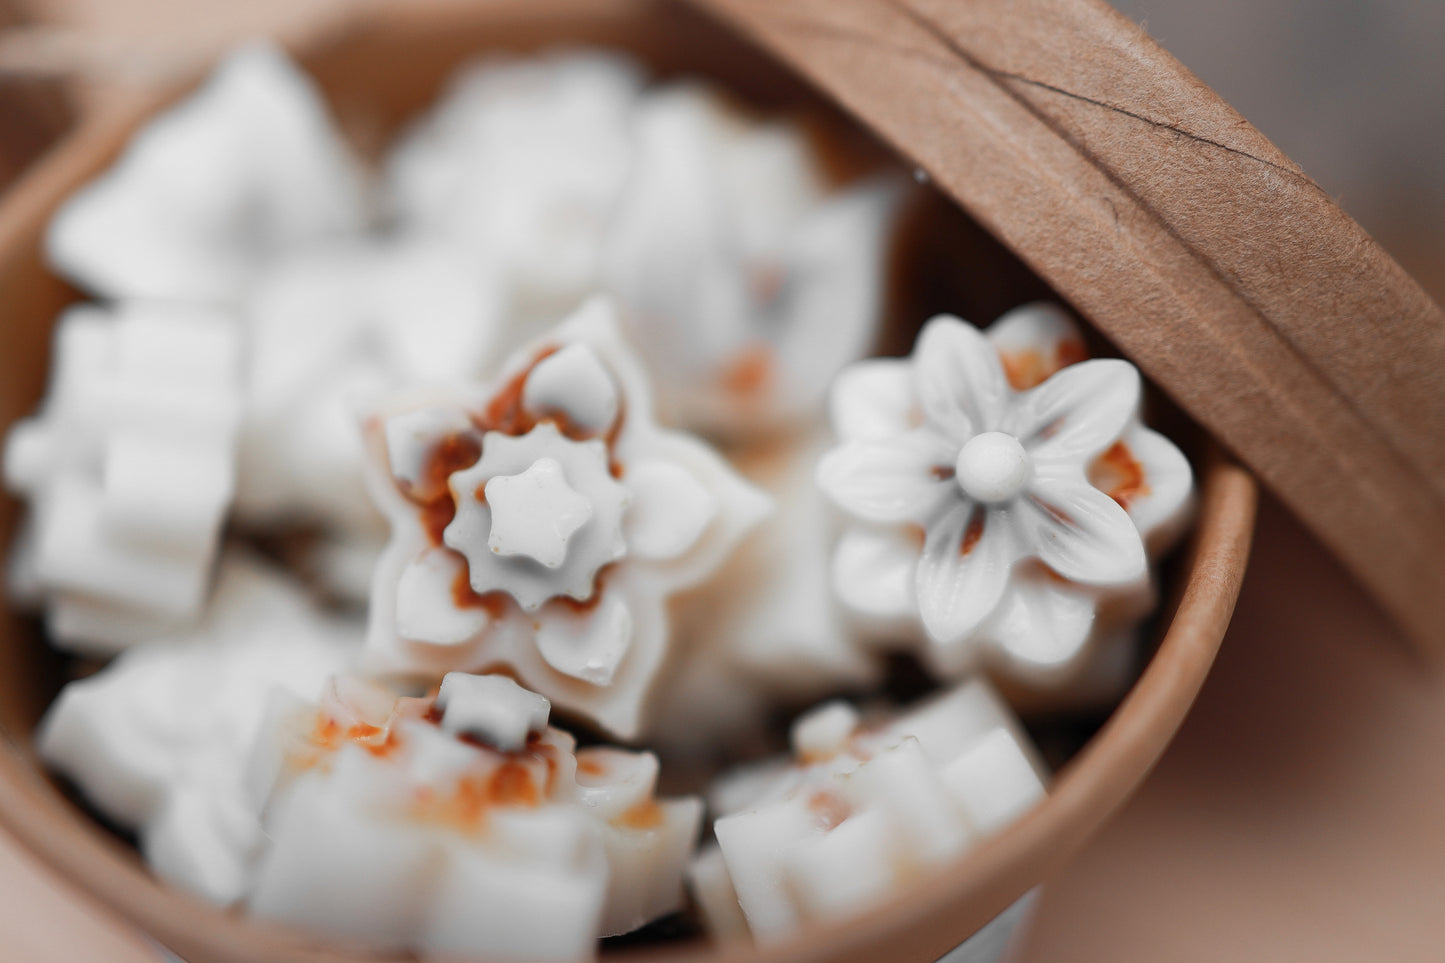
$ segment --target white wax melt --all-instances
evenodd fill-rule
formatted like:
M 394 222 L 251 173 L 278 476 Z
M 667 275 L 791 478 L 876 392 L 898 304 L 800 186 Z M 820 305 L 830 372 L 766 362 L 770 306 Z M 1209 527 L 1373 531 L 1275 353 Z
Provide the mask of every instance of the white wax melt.
M 454 735 L 470 735 L 503 752 L 518 752 L 524 747 L 528 739 L 544 730 L 550 715 L 550 703 L 543 697 L 527 691 L 510 678 L 496 675 L 473 675 L 454 671 L 443 678 L 435 703 L 441 714 L 440 726 Z
M 198 92 L 158 117 L 136 134 L 118 161 L 102 176 L 69 199 L 52 220 L 46 241 L 50 261 L 61 273 L 102 297 L 224 302 L 237 298 L 262 264 L 307 245 L 356 232 L 365 220 L 359 168 L 333 127 L 320 94 L 309 79 L 275 47 L 259 44 L 241 48 L 222 63 Z
M 698 799 L 655 799 L 656 758 L 609 748 L 576 749 L 572 737 L 546 725 L 546 708 L 508 679 L 452 675 L 443 684 L 444 707 L 422 699 L 391 699 L 384 691 L 352 680 L 336 680 L 318 708 L 293 705 L 277 712 L 252 764 L 253 791 L 269 798 L 264 806 L 268 843 L 249 902 L 252 913 L 389 949 L 435 955 L 482 954 L 513 959 L 571 960 L 589 956 L 598 937 L 628 932 L 681 906 L 683 869 L 696 839 L 702 807 Z M 482 715 L 482 739 L 473 736 Z
M 243 783 L 248 757 L 264 717 L 268 694 L 278 686 L 297 698 L 314 699 L 328 677 L 343 669 L 358 649 L 362 628 L 318 613 L 285 575 L 238 551 L 221 560 L 215 593 L 200 624 L 186 633 L 150 638 L 93 675 L 67 684 L 41 724 L 36 743 L 44 760 L 78 786 L 88 801 L 113 822 L 138 831 L 142 851 L 153 869 L 166 880 L 222 905 L 240 899 L 249 883 L 251 861 L 261 843 L 261 827 L 247 801 Z
M 526 687 L 622 736 L 635 736 L 669 640 L 666 599 L 708 577 L 769 509 L 769 501 L 700 441 L 657 427 L 643 370 L 618 333 L 611 303 L 597 298 L 540 341 L 520 351 L 491 386 L 435 395 L 368 419 L 369 469 L 374 496 L 393 524 L 393 536 L 373 583 L 367 657 L 371 669 L 431 675 L 506 664 Z
M 390 157 L 387 181 L 392 206 L 403 228 L 443 238 L 477 264 L 498 272 L 510 296 L 513 319 L 554 318 L 595 287 L 605 227 L 632 159 L 629 116 L 643 80 L 640 66 L 620 55 L 600 52 L 572 52 L 525 60 L 495 59 L 481 61 L 458 76 L 440 104 L 407 135 Z
M 880 726 L 862 726 L 857 711 L 843 703 L 828 703 L 796 721 L 793 730 L 794 756 L 790 765 L 775 761 L 738 772 L 720 782 L 712 794 L 718 850 L 706 850 L 693 862 L 689 880 L 709 928 L 718 935 L 748 931 L 761 940 L 780 939 L 806 924 L 855 914 L 954 858 L 982 838 L 999 831 L 1045 795 L 1045 775 L 1031 745 L 1005 705 L 985 683 L 975 679 Z
M 882 307 L 884 255 L 901 184 L 885 180 L 829 195 L 820 160 L 801 127 L 749 120 L 710 88 L 681 84 L 644 93 L 635 114 L 636 157 L 606 241 L 604 277 L 623 305 L 625 319 L 658 379 L 660 402 L 667 417 L 690 428 L 737 437 L 807 422 L 821 407 L 828 383 L 842 366 L 864 355 L 875 340 Z
M 501 323 L 501 291 L 493 276 L 437 241 L 409 238 L 382 242 L 356 241 L 319 248 L 278 262 L 262 272 L 247 293 L 243 310 L 250 349 L 237 497 L 238 516 L 251 527 L 272 528 L 298 522 L 324 525 L 330 542 L 350 545 L 384 542 L 384 522 L 367 495 L 362 477 L 363 448 L 358 414 L 380 395 L 421 385 L 461 384 L 482 375 L 494 360 L 495 335 Z
M 14 578 L 35 601 L 46 605 L 54 641 L 69 648 L 108 652 L 196 617 L 204 600 L 221 525 L 234 490 L 236 433 L 241 408 L 239 338 L 233 318 L 205 308 L 133 304 L 112 311 L 94 306 L 72 307 L 58 322 L 49 392 L 39 414 L 16 424 L 5 441 L 4 468 L 7 488 L 30 500 L 33 516 Z
M 861 688 L 877 682 L 882 668 L 849 629 L 848 620 L 833 596 L 830 581 L 831 547 L 836 536 L 835 518 L 813 482 L 816 463 L 827 442 L 822 432 L 790 439 L 790 443 L 734 456 L 738 469 L 774 497 L 777 508 L 767 522 L 750 534 L 720 572 L 679 604 L 675 631 L 682 645 L 658 688 L 657 707 L 646 736 L 673 751 L 706 751 L 761 735 L 770 724 L 769 702 L 804 706 L 842 688 Z
M 1059 687 L 1082 675 L 1092 653 L 1153 606 L 1147 559 L 1165 549 L 1188 516 L 1193 481 L 1189 465 L 1174 445 L 1139 421 L 1140 378 L 1131 364 L 1118 360 L 1089 360 L 1080 334 L 1062 310 L 1035 304 L 1011 312 L 984 334 L 956 318 L 937 317 L 923 330 L 912 358 L 861 361 L 840 375 L 831 396 L 832 422 L 843 443 L 824 458 L 817 473 L 819 485 L 851 520 L 834 553 L 833 580 L 839 602 L 852 613 L 854 625 L 881 638 L 914 637 L 933 669 L 955 678 L 982 666 L 1031 687 Z

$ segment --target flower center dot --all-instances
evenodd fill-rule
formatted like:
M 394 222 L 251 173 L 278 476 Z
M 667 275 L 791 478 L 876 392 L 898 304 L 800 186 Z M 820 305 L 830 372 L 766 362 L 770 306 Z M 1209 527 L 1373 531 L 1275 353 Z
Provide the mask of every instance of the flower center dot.
M 963 447 L 958 456 L 955 467 L 955 479 L 965 494 L 975 500 L 987 503 L 995 503 L 1010 500 L 1020 494 L 1029 480 L 1032 470 L 1031 460 L 1019 441 L 1011 435 L 1001 432 L 985 432 L 971 438 Z

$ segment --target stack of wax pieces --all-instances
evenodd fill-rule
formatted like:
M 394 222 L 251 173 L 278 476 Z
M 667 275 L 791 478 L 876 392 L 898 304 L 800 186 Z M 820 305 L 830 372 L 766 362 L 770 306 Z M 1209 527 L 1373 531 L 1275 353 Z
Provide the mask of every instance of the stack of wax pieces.
M 263 842 L 261 827 L 244 791 L 247 762 L 265 717 L 268 695 L 278 686 L 299 698 L 315 699 L 328 679 L 351 661 L 360 641 L 361 627 L 318 612 L 288 576 L 237 550 L 220 560 L 216 590 L 201 624 L 183 633 L 161 636 L 131 649 L 93 675 L 67 684 L 41 724 L 36 745 L 46 762 L 76 785 L 90 804 L 111 821 L 138 833 L 142 852 L 154 870 L 168 881 L 223 905 L 241 898 L 249 883 L 252 861 Z
M 277 48 L 257 43 L 228 56 L 199 91 L 137 132 L 116 164 L 59 208 L 46 238 L 48 257 L 57 270 L 97 295 L 112 300 L 141 299 L 213 304 L 234 303 L 263 266 L 311 245 L 357 234 L 367 221 L 361 171 L 332 124 L 325 103 L 314 86 Z
M 499 274 L 514 331 L 529 333 L 565 313 L 599 285 L 619 298 L 625 322 L 658 380 L 659 402 L 666 419 L 690 429 L 734 440 L 815 420 L 830 380 L 843 365 L 864 355 L 875 340 L 882 312 L 886 248 L 903 189 L 900 178 L 882 178 L 835 190 L 820 151 L 799 125 L 753 118 L 711 88 L 685 82 L 644 90 L 639 65 L 618 55 L 573 51 L 530 60 L 491 58 L 462 72 L 441 104 L 417 124 L 391 155 L 387 175 L 389 205 L 402 231 L 444 238 L 474 263 Z
M 319 707 L 274 704 L 270 728 L 251 764 L 253 795 L 263 799 L 268 843 L 248 905 L 254 914 L 391 950 L 436 955 L 481 954 L 509 959 L 569 960 L 590 957 L 596 938 L 629 932 L 683 905 L 682 874 L 698 834 L 702 805 L 698 799 L 658 799 L 653 795 L 658 763 L 652 755 L 602 747 L 577 750 L 571 736 L 547 725 L 550 705 L 506 676 L 446 675 L 435 699 L 398 699 L 376 686 L 343 677 L 333 682 Z
M 614 309 L 607 299 L 594 299 L 549 335 L 519 352 L 488 387 L 415 399 L 367 420 L 371 489 L 393 524 L 392 538 L 373 583 L 367 653 L 370 670 L 439 676 L 445 671 L 506 664 L 526 686 L 625 739 L 638 734 L 652 683 L 666 653 L 670 631 L 665 602 L 714 573 L 741 537 L 767 514 L 770 500 L 735 474 L 717 453 L 687 434 L 661 429 L 654 420 L 645 373 L 618 333 Z
M 864 723 L 856 709 L 844 702 L 827 703 L 797 720 L 792 728 L 793 758 L 756 765 L 723 778 L 712 793 L 717 845 L 704 850 L 690 868 L 690 883 L 709 930 L 719 937 L 751 934 L 761 940 L 779 939 L 810 923 L 845 917 L 877 903 L 958 856 L 982 838 L 999 831 L 1045 795 L 1044 773 L 1028 740 L 1005 705 L 985 682 L 975 679 L 881 723 Z
M 113 310 L 84 305 L 72 308 L 58 322 L 48 394 L 39 414 L 16 424 L 6 439 L 4 462 L 6 487 L 29 500 L 33 510 L 11 571 L 12 595 L 46 610 L 49 628 L 58 645 L 93 652 L 111 652 L 196 618 L 201 611 L 222 524 L 234 490 L 236 435 L 241 406 L 239 340 L 233 319 L 212 309 L 133 303 Z
M 661 411 L 674 422 L 738 443 L 782 429 L 805 427 L 817 420 L 829 382 L 844 365 L 865 355 L 875 342 L 882 314 L 886 250 L 902 189 L 899 181 L 886 177 L 830 193 L 819 152 L 799 125 L 761 122 L 745 115 L 712 89 L 684 83 L 647 93 L 640 102 L 635 116 L 636 157 L 607 239 L 603 278 L 622 303 L 630 330 L 656 375 Z
M 817 483 L 849 519 L 833 558 L 833 588 L 859 630 L 889 641 L 911 640 L 935 672 L 954 679 L 980 667 L 1027 687 L 1052 690 L 1089 673 L 1090 659 L 1152 608 L 1154 598 L 1148 562 L 1179 535 L 1191 508 L 1192 476 L 1188 462 L 1171 442 L 1140 423 L 1141 379 L 1132 364 L 1118 359 L 1089 360 L 1080 334 L 1061 309 L 1033 304 L 1009 313 L 984 334 L 959 319 L 940 315 L 925 326 L 910 359 L 872 359 L 847 368 L 831 390 L 831 418 L 841 443 L 819 463 Z

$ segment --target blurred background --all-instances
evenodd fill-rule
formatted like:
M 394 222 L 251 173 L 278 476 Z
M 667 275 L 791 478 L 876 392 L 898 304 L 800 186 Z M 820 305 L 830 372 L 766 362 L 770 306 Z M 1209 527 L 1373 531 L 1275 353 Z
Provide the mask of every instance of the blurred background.
M 1214 672 L 1179 738 L 1135 800 L 1067 874 L 1045 890 L 1021 959 L 1046 961 L 1265 960 L 1442 960 L 1445 950 L 1445 684 L 1410 657 L 1393 631 L 1316 543 L 1278 506 L 1267 499 L 1240 608 Z M 1320 183 L 1440 300 L 1445 296 L 1445 2 L 1435 0 L 1121 0 L 1116 4 L 1236 107 Z M 83 110 L 99 107 L 114 89 L 184 74 L 240 36 L 264 30 L 302 36 L 366 4 L 391 0 L 0 0 L 0 185 L 10 183 Z M 81 903 L 6 840 L 0 840 L 0 956 L 16 960 L 155 959 L 152 949 L 98 909 Z

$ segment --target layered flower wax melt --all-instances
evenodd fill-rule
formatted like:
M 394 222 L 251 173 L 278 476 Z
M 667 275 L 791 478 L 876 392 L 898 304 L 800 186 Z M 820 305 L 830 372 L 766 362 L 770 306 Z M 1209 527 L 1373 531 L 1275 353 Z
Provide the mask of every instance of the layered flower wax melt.
M 508 365 L 498 383 L 469 399 L 439 400 L 368 420 L 374 491 L 393 523 L 393 539 L 377 570 L 368 639 L 369 666 L 421 674 L 506 664 L 530 687 L 625 739 L 637 735 L 651 682 L 665 657 L 669 632 L 665 604 L 670 595 L 705 578 L 769 509 L 768 499 L 735 475 L 720 456 L 692 438 L 657 427 L 641 367 L 620 337 L 611 302 L 597 299 Z
M 255 45 L 232 55 L 196 93 L 143 128 L 113 168 L 62 206 L 46 241 L 53 266 L 107 306 L 77 305 L 59 321 L 47 401 L 6 439 L 5 483 L 31 505 L 10 575 L 11 601 L 41 611 L 55 646 L 113 662 L 78 665 L 39 729 L 39 752 L 106 821 L 132 831 L 157 875 L 209 901 L 345 943 L 429 957 L 588 958 L 601 939 L 646 928 L 766 941 L 867 909 L 1003 829 L 1047 792 L 1048 774 L 1012 708 L 1064 709 L 1080 695 L 1128 684 L 1134 629 L 1154 603 L 1150 567 L 1187 521 L 1192 474 L 1174 445 L 1142 424 L 1139 375 L 1124 361 L 1088 359 L 1081 334 L 1060 307 L 1026 305 L 982 332 L 953 317 L 928 322 L 910 358 L 865 358 L 880 339 L 908 178 L 880 169 L 840 182 L 807 125 L 756 113 L 698 80 L 651 84 L 642 66 L 619 53 L 580 51 L 480 60 L 374 166 L 354 154 L 312 82 L 276 49 Z M 658 796 L 659 778 L 699 795 Z

